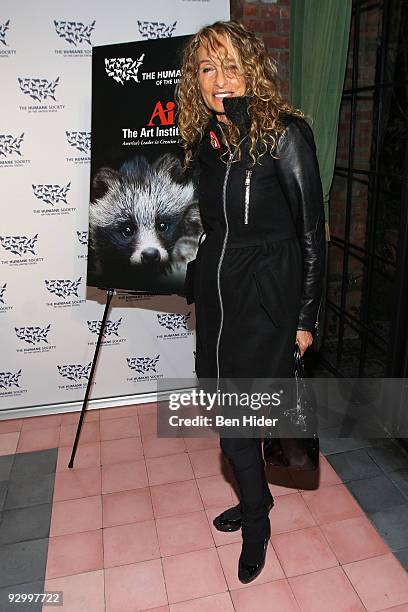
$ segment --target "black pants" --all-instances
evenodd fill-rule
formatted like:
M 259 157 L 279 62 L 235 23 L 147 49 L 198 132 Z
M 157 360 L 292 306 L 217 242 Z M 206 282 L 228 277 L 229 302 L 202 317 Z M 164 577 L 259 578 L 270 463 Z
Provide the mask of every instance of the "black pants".
M 266 506 L 271 504 L 273 500 L 266 478 L 262 453 L 261 442 L 260 438 L 232 438 L 220 437 L 220 446 L 224 454 L 228 459 L 232 467 L 239 489 L 242 512 L 242 536 L 249 540 L 255 540 L 263 538 L 266 532 L 268 511 Z

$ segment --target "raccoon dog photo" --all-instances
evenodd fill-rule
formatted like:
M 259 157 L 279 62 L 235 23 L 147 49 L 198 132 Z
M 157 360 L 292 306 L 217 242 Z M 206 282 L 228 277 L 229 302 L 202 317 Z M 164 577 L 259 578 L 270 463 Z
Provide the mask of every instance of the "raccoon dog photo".
M 89 226 L 89 274 L 98 286 L 154 292 L 181 293 L 185 277 L 187 263 L 195 257 L 202 228 L 196 197 L 195 187 L 192 180 L 184 177 L 180 160 L 174 155 L 166 153 L 150 164 L 144 156 L 137 156 L 126 162 L 117 170 L 105 167 L 99 169 L 92 180 Z

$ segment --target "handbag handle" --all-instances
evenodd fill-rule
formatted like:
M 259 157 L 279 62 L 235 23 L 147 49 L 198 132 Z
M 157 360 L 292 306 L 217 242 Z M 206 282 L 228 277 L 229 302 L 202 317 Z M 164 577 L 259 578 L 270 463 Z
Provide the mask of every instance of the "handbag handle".
M 305 375 L 304 370 L 304 359 L 300 352 L 299 344 L 295 343 L 294 348 L 294 375 L 297 379 L 299 377 L 303 379 Z

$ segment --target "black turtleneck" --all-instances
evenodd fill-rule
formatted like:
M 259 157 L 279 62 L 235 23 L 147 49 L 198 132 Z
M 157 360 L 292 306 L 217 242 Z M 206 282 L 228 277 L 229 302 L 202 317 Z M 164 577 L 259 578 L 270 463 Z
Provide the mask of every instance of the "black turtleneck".
M 244 134 L 250 129 L 251 119 L 248 110 L 249 96 L 234 96 L 232 97 L 226 97 L 222 99 L 226 117 L 239 128 L 240 133 Z

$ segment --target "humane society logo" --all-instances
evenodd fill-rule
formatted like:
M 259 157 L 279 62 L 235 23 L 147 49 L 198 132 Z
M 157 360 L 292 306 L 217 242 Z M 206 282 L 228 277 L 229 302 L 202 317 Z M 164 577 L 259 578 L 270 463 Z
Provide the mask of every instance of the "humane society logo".
M 22 370 L 20 369 L 14 372 L 8 371 L 0 371 L 0 397 L 15 397 L 23 394 L 27 392 L 27 389 L 21 388 L 20 383 L 20 378 L 22 374 Z
M 88 231 L 77 231 L 79 230 L 76 231 L 78 242 L 82 245 L 87 246 L 88 244 Z
M 72 207 L 68 206 L 68 193 L 71 188 L 71 182 L 69 182 L 65 185 L 55 184 L 32 184 L 33 195 L 41 202 L 43 202 L 48 206 L 45 208 L 37 208 L 33 209 L 33 213 L 43 216 L 54 216 L 65 215 L 75 211 L 77 207 Z M 57 204 L 64 204 L 64 207 L 56 207 Z
M 7 283 L 3 283 L 2 285 L 0 282 L 0 314 L 3 313 L 7 312 L 13 309 L 13 306 L 8 304 L 8 299 L 7 301 L 6 295 Z
M 88 243 L 88 231 L 81 231 L 77 230 L 76 233 L 77 238 L 78 242 L 81 246 L 82 247 L 87 247 Z M 83 249 L 80 250 L 83 252 L 77 252 L 77 258 L 87 260 L 88 257 L 87 252 L 87 248 Z
M 53 82 L 43 78 L 22 78 L 18 77 L 19 86 L 23 94 L 27 95 L 33 99 L 39 102 L 45 101 L 49 98 L 56 101 L 55 95 L 56 89 L 59 84 L 59 76 Z
M 65 159 L 69 163 L 79 164 L 90 163 L 91 133 L 92 132 L 82 131 L 65 131 L 67 143 L 69 144 L 71 148 L 77 149 L 77 150 L 84 155 L 81 155 L 70 156 Z
M 106 74 L 120 84 L 123 85 L 127 82 L 131 81 L 139 83 L 138 73 L 144 59 L 145 55 L 143 52 L 138 59 L 128 58 L 105 58 L 105 68 Z
M 150 21 L 141 21 L 137 21 L 139 32 L 143 38 L 148 39 L 154 39 L 170 37 L 172 36 L 177 24 L 177 20 L 172 24 L 167 24 L 162 22 Z
M 159 325 L 166 330 L 162 334 L 158 334 L 156 337 L 161 340 L 173 340 L 179 338 L 185 338 L 194 334 L 194 332 L 188 328 L 187 323 L 191 315 L 191 310 L 187 314 L 169 313 L 156 313 Z
M 19 137 L 15 137 L 9 134 L 0 134 L 0 156 L 5 157 L 15 154 L 21 156 L 21 152 L 20 147 L 22 142 L 24 138 L 24 132 Z
M 85 302 L 85 299 L 77 299 L 79 300 L 67 299 L 75 297 L 79 298 L 79 291 L 82 279 L 80 276 L 77 280 L 65 279 L 46 279 L 44 282 L 45 286 L 49 293 L 63 299 L 61 301 L 51 302 L 47 302 L 46 305 L 55 308 L 77 306 Z
M 120 318 L 116 321 L 106 320 L 102 336 L 102 344 L 105 346 L 111 346 L 120 344 L 126 342 L 126 338 L 120 337 L 119 330 L 122 323 L 122 318 Z M 100 333 L 102 324 L 102 320 L 87 320 L 87 325 L 90 332 L 96 336 L 95 341 L 88 342 L 88 346 L 95 346 L 97 342 L 97 338 Z
M 48 352 L 55 349 L 56 345 L 50 345 L 48 341 L 48 335 L 50 331 L 51 325 L 49 324 L 44 327 L 35 326 L 15 327 L 16 337 L 20 340 L 31 346 L 20 348 L 16 348 L 16 352 L 25 354 L 40 353 Z
M 83 364 L 69 364 L 57 365 L 57 370 L 61 377 L 73 382 L 70 384 L 58 385 L 59 390 L 74 390 L 80 388 L 85 388 L 89 377 L 91 366 L 91 362 L 85 365 Z
M 157 372 L 157 366 L 160 356 L 160 355 L 153 357 L 144 356 L 130 357 L 126 358 L 128 368 L 138 373 L 140 375 L 126 378 L 126 382 L 135 382 L 155 380 L 163 378 L 163 374 Z
M 91 57 L 92 53 L 91 49 L 92 45 L 91 36 L 95 28 L 96 21 L 94 20 L 90 23 L 85 23 L 81 21 L 53 20 L 55 31 L 59 38 L 67 44 L 69 48 L 57 49 L 54 50 L 55 54 L 64 56 L 65 57 Z
M 90 151 L 91 145 L 91 132 L 81 131 L 65 131 L 68 143 L 72 146 L 78 149 L 80 152 L 87 153 Z
M 15 258 L 1 260 L 1 264 L 10 266 L 31 265 L 40 263 L 44 261 L 44 258 L 36 256 L 36 245 L 38 238 L 38 233 L 33 236 L 26 236 L 22 235 L 10 236 L 0 236 L 0 245 L 5 251 L 13 256 L 18 256 Z M 36 257 L 25 257 L 30 254 Z
M 26 96 L 32 99 L 39 104 L 20 105 L 20 110 L 30 113 L 56 112 L 65 108 L 65 105 L 61 104 L 45 104 L 49 99 L 57 103 L 56 90 L 60 83 L 60 78 L 59 76 L 54 80 L 49 80 L 45 78 L 29 77 L 18 77 L 18 81 L 21 92 Z
M 7 37 L 10 24 L 10 19 L 7 19 L 4 23 L 0 23 L 0 57 L 8 57 L 12 56 L 16 54 L 16 50 L 11 48 L 10 47 L 7 41 Z
M 0 167 L 13 167 L 25 165 L 31 161 L 23 158 L 21 147 L 24 140 L 24 132 L 19 136 L 11 134 L 0 134 Z

